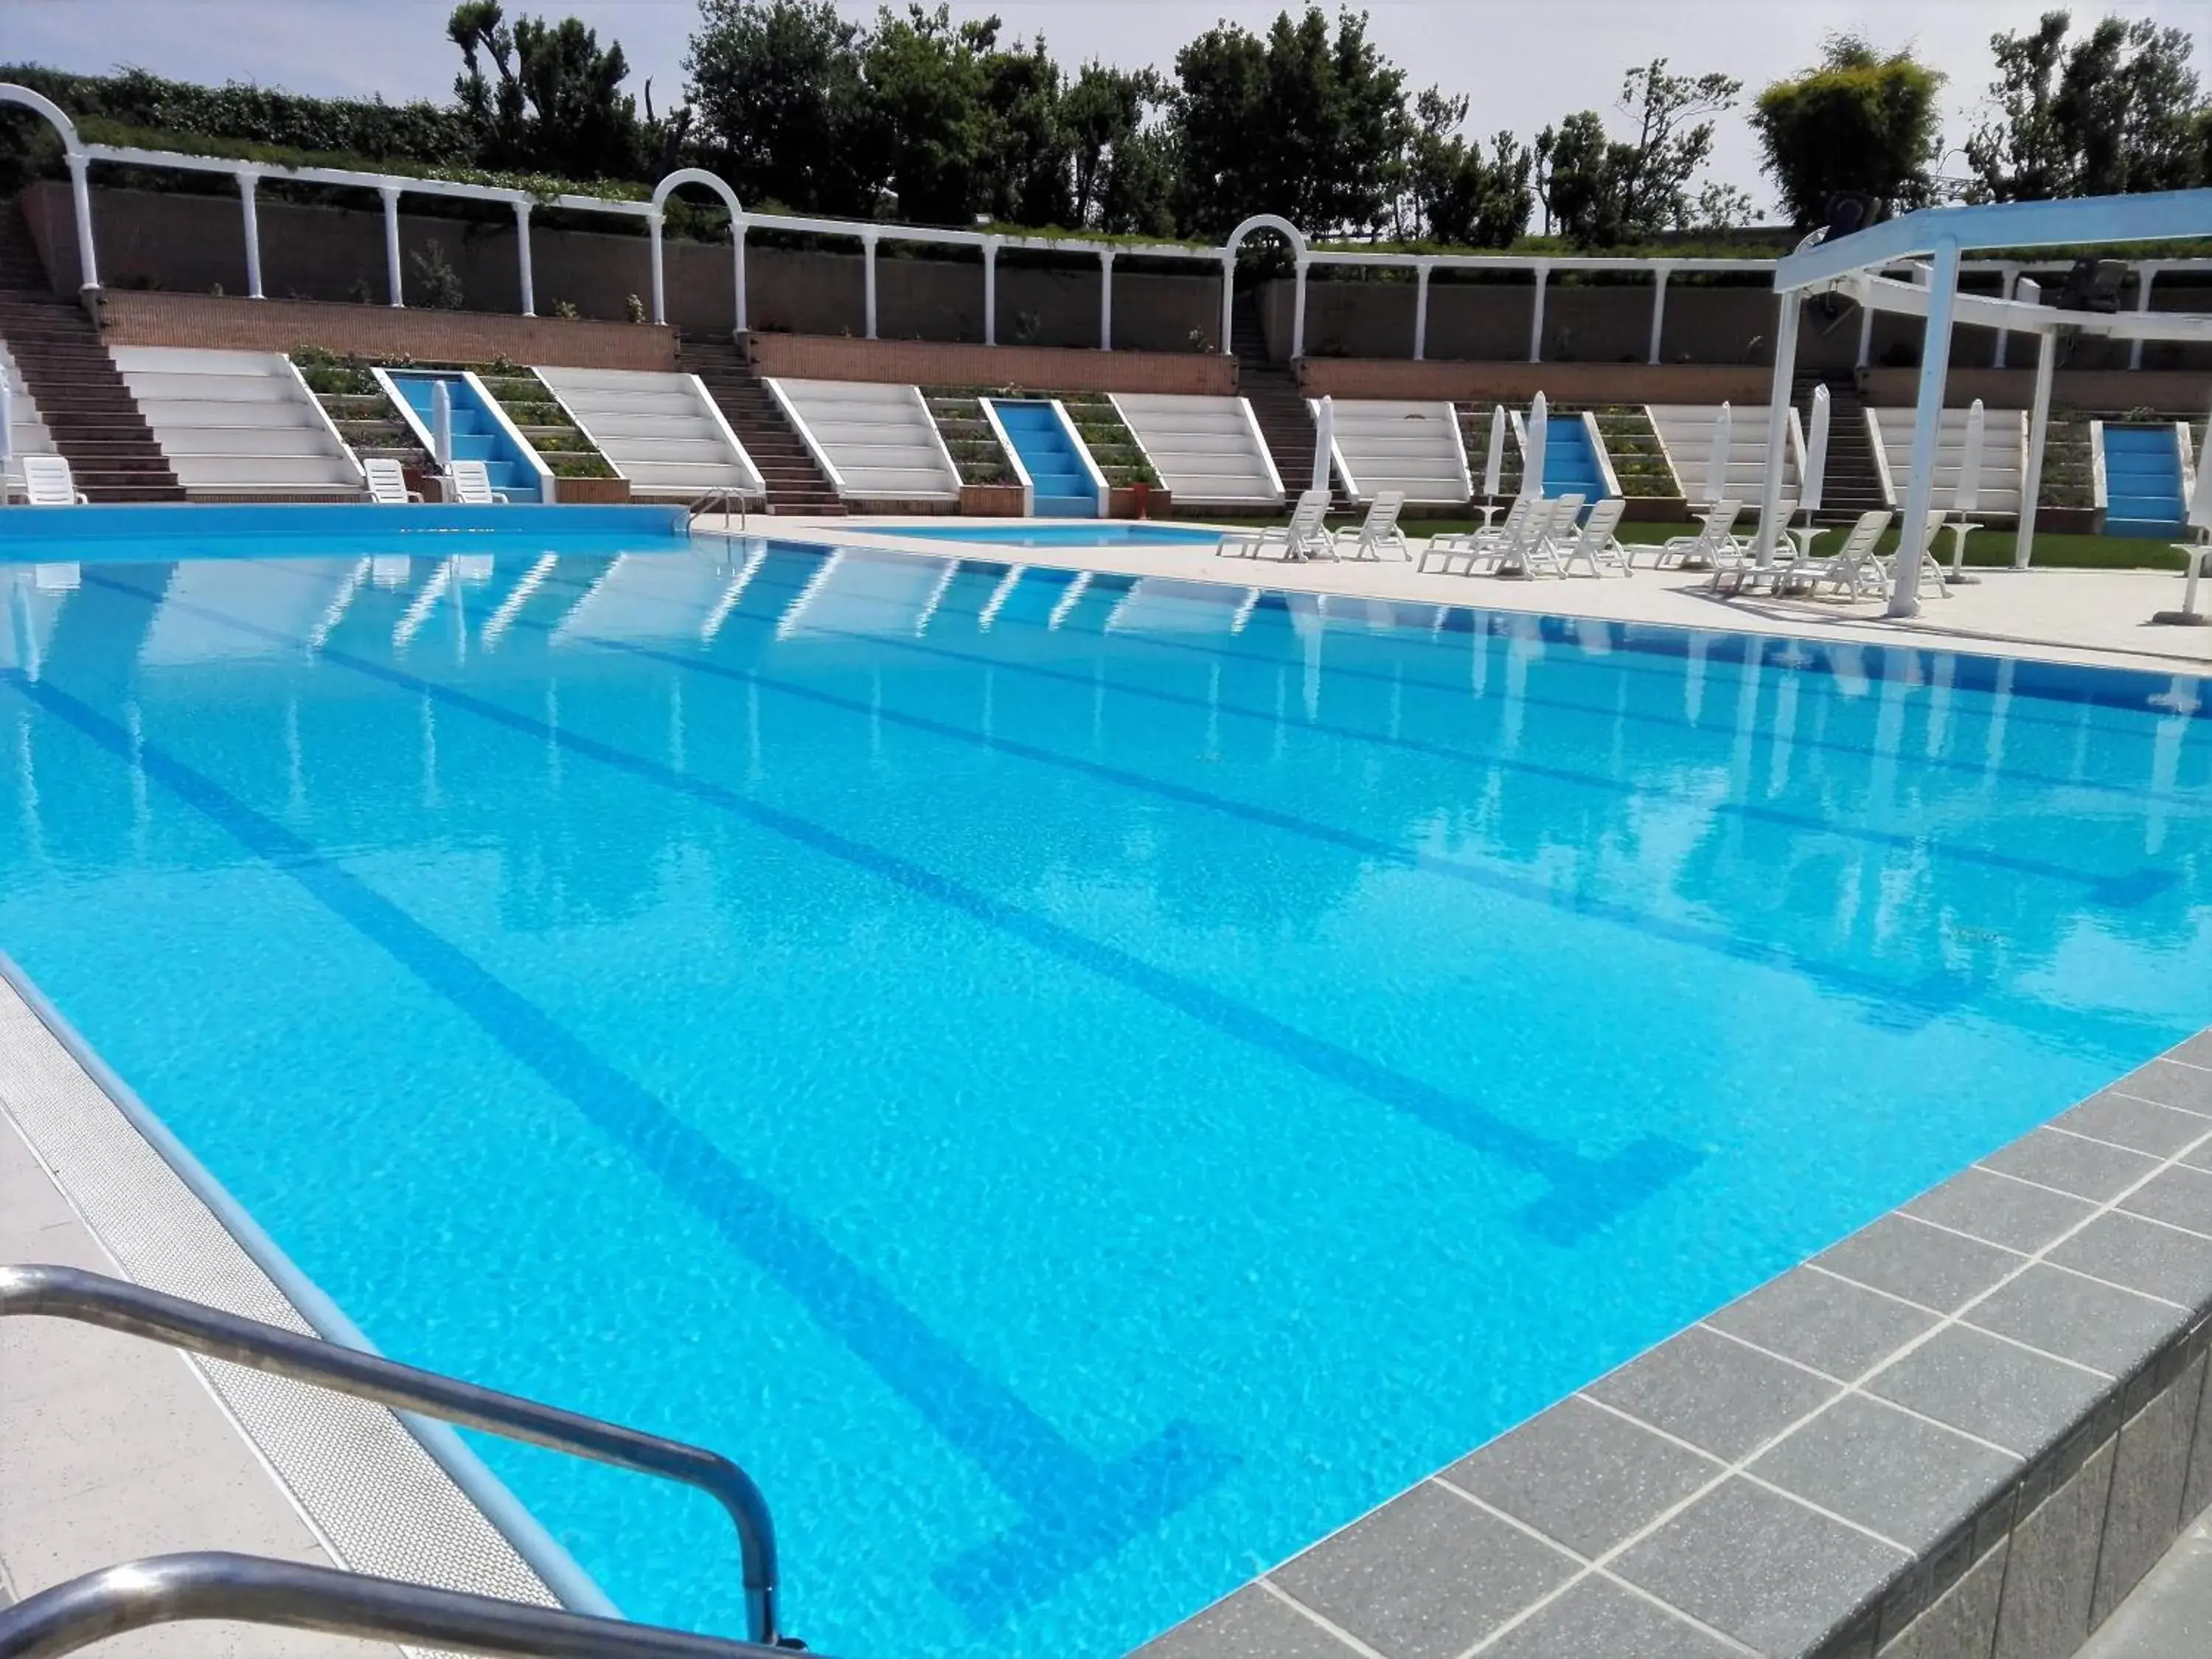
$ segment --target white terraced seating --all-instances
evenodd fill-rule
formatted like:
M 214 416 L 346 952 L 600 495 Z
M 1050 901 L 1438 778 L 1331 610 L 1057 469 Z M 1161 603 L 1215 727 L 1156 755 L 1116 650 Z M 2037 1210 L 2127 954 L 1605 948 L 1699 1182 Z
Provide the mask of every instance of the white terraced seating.
M 1985 409 L 1983 451 L 1975 517 L 2016 518 L 2020 510 L 2027 453 L 2027 417 L 2026 411 Z M 1866 412 L 1877 453 L 1887 463 L 1884 476 L 1887 505 L 1900 510 L 1910 476 L 1917 411 L 1909 408 L 1869 409 Z M 1939 422 L 1931 510 L 1947 514 L 1953 511 L 1960 478 L 1969 410 L 1946 408 Z
M 1708 471 L 1719 405 L 1650 405 L 1646 410 L 1687 500 L 1704 503 L 1708 498 Z M 1754 512 L 1762 495 L 1766 459 L 1768 405 L 1731 406 L 1725 494 L 1720 498 L 1746 502 Z M 1783 501 L 1793 503 L 1799 498 L 1802 429 L 1795 410 L 1790 410 L 1789 431 L 1797 434 L 1785 445 Z
M 1332 405 L 1334 441 L 1340 477 L 1351 498 L 1365 504 L 1384 491 L 1399 491 L 1408 504 L 1463 506 L 1473 498 L 1473 484 L 1455 410 L 1450 403 L 1337 399 Z M 1318 406 L 1309 401 L 1310 413 Z
M 273 353 L 118 345 L 111 354 L 152 433 L 188 495 L 357 494 L 364 489 L 362 471 L 284 358 Z
M 957 503 L 961 483 L 918 387 L 909 385 L 763 377 L 764 385 L 784 409 L 847 501 Z
M 0 343 L 0 380 L 4 380 L 10 392 L 10 440 L 8 461 L 0 465 L 0 497 L 10 491 L 20 492 L 22 486 L 21 456 L 53 454 L 58 453 L 38 407 L 4 343 Z
M 757 498 L 765 494 L 761 476 L 697 376 L 690 374 L 541 367 L 536 372 L 616 469 L 629 480 L 632 496 L 691 501 L 720 490 Z
M 1282 506 L 1285 495 L 1249 404 L 1242 397 L 1116 392 L 1109 398 L 1176 505 L 1273 510 Z

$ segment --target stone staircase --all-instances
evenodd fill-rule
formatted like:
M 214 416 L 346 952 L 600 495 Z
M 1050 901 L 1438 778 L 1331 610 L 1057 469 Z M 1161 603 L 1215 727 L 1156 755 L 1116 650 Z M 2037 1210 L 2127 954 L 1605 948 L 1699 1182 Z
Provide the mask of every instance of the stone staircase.
M 740 347 L 728 337 L 684 337 L 680 340 L 678 367 L 698 376 L 761 472 L 769 514 L 842 516 L 848 510 L 763 385 Z
M 1886 507 L 1864 410 L 1853 374 L 1801 374 L 1793 382 L 1793 398 L 1809 440 L 1814 388 L 1825 383 L 1830 393 L 1830 438 L 1818 520 L 1826 523 L 1850 523 L 1864 512 L 1881 510 Z
M 1255 297 L 1248 293 L 1237 295 L 1232 309 L 1232 349 L 1238 362 L 1238 390 L 1249 404 L 1287 497 L 1293 501 L 1308 486 L 1313 471 L 1316 431 L 1291 369 L 1268 358 Z M 1340 482 L 1332 477 L 1332 502 L 1336 510 L 1352 510 Z
M 70 463 L 77 487 L 94 501 L 184 501 L 183 490 L 92 322 L 75 300 L 54 295 L 17 207 L 12 204 L 0 213 L 0 341 L 4 339 L 60 454 Z

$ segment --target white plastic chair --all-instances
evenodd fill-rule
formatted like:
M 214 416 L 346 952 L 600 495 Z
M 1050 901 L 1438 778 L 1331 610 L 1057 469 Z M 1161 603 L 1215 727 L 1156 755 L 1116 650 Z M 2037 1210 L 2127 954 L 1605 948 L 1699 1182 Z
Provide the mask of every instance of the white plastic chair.
M 1862 588 L 1878 589 L 1881 568 L 1874 550 L 1894 515 L 1887 509 L 1863 513 L 1834 553 L 1825 559 L 1802 557 L 1792 562 L 1778 579 L 1778 588 L 1786 588 L 1799 581 L 1806 581 L 1815 592 L 1822 584 L 1832 585 L 1854 599 L 1861 596 Z
M 398 460 L 388 458 L 374 458 L 362 460 L 366 485 L 371 502 L 381 505 L 404 505 L 423 501 L 421 493 L 408 489 L 402 464 Z
M 476 505 L 507 504 L 510 499 L 506 493 L 491 489 L 487 468 L 483 461 L 456 459 L 449 464 L 447 475 L 451 482 L 455 499 L 460 503 Z
M 1946 598 L 1952 597 L 1942 568 L 1933 553 L 1934 544 L 1942 525 L 1942 516 L 1931 509 L 1928 516 L 1917 559 L 1916 592 L 1932 586 L 1936 593 Z M 1897 554 L 1878 562 L 1883 586 L 1887 586 L 1894 580 L 1895 559 L 1908 556 L 1901 545 Z
M 69 462 L 62 456 L 26 454 L 21 458 L 25 501 L 30 506 L 64 506 L 88 503 L 88 496 L 76 487 Z
M 1272 553 L 1286 561 L 1310 559 L 1322 555 L 1335 558 L 1334 547 L 1323 525 L 1330 497 L 1328 490 L 1309 489 L 1300 495 L 1287 526 L 1226 534 L 1216 548 L 1217 556 L 1260 557 Z
M 1743 503 L 1733 500 L 1715 502 L 1704 516 L 1700 530 L 1694 535 L 1671 538 L 1656 549 L 1653 568 L 1688 565 L 1691 561 L 1716 565 L 1734 556 L 1739 545 L 1732 533 L 1735 521 L 1743 510 Z
M 1522 574 L 1532 577 L 1543 574 L 1565 575 L 1562 551 L 1571 546 L 1579 537 L 1577 524 L 1586 497 L 1571 493 L 1552 501 L 1549 515 L 1540 514 L 1532 520 L 1528 531 L 1516 546 L 1501 555 L 1498 564 L 1499 574 Z
M 1596 504 L 1581 531 L 1570 543 L 1553 544 L 1557 573 L 1564 577 L 1571 574 L 1579 562 L 1592 577 L 1603 577 L 1610 569 L 1626 576 L 1632 574 L 1628 551 L 1614 535 L 1625 513 L 1626 503 L 1624 498 L 1608 496 Z
M 1543 504 L 1538 496 L 1523 495 L 1515 498 L 1502 524 L 1473 532 L 1451 532 L 1431 537 L 1426 542 L 1418 561 L 1417 569 L 1425 572 L 1432 557 L 1439 561 L 1446 574 L 1454 558 L 1467 559 L 1470 574 L 1476 562 L 1490 556 L 1492 548 L 1519 539 L 1526 532 L 1530 517 Z
M 1407 539 L 1397 523 L 1405 501 L 1404 491 L 1391 490 L 1376 493 L 1360 526 L 1339 529 L 1333 539 L 1334 547 L 1340 550 L 1349 544 L 1352 558 L 1380 560 L 1385 550 L 1392 550 L 1398 558 L 1411 560 L 1412 555 Z

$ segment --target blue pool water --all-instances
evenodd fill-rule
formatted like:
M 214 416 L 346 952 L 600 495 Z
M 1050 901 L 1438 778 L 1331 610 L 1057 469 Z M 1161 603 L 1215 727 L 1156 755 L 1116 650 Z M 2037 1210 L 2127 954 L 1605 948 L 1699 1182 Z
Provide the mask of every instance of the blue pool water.
M 629 550 L 356 557 L 261 544 L 175 564 L 125 548 L 97 562 L 0 568 L 0 943 L 309 1273 L 390 1353 L 723 1449 L 760 1480 L 783 1532 L 791 1628 L 825 1652 L 1107 1658 L 2212 1018 L 2212 720 L 2185 715 L 2193 687 L 1899 651 L 1838 648 L 846 551 L 638 542 Z M 727 1524 L 710 1504 L 612 1473 L 489 1442 L 483 1455 L 632 1616 L 735 1630 L 742 1608 Z
M 1219 543 L 1222 530 L 1134 522 L 1054 525 L 1007 519 L 980 524 L 885 526 L 881 533 L 939 542 L 984 544 L 1012 548 L 1097 548 L 1211 545 Z

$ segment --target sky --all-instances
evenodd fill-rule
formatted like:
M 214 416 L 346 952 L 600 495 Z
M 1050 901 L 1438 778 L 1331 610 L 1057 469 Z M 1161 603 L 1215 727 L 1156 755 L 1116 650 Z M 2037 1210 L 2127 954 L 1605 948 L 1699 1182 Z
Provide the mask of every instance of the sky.
M 1723 71 L 1743 81 L 1749 93 L 1811 62 L 1829 32 L 1856 32 L 1885 48 L 1910 44 L 1926 62 L 1948 71 L 1944 173 L 1963 173 L 1962 146 L 1990 77 L 1990 35 L 2028 27 L 2052 0 L 1366 0 L 1373 36 L 1417 88 L 1432 82 L 1471 97 L 1470 127 L 1480 134 L 1508 128 L 1526 137 L 1577 108 L 1611 109 L 1623 70 L 1662 55 L 1677 72 Z M 0 0 L 0 58 L 94 73 L 130 64 L 181 80 L 249 80 L 313 94 L 445 98 L 458 63 L 443 30 L 452 0 Z M 1179 45 L 1221 18 L 1262 29 L 1285 1 L 1005 0 L 998 5 L 954 4 L 956 16 L 1000 15 L 1010 36 L 1042 33 L 1064 66 L 1095 57 L 1115 64 L 1169 66 Z M 650 76 L 657 109 L 680 90 L 685 41 L 696 20 L 696 0 L 508 0 L 508 10 L 577 15 L 625 47 L 637 91 Z M 2075 8 L 2078 22 L 2107 10 L 2185 28 L 2195 38 L 2198 71 L 2212 87 L 2212 0 L 2115 0 Z M 1714 176 L 1748 190 L 1763 210 L 1773 203 L 1747 124 L 1734 114 L 1719 122 Z M 848 15 L 872 16 L 874 7 L 839 0 Z

